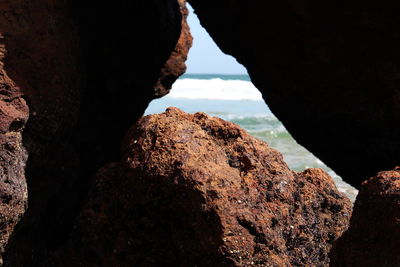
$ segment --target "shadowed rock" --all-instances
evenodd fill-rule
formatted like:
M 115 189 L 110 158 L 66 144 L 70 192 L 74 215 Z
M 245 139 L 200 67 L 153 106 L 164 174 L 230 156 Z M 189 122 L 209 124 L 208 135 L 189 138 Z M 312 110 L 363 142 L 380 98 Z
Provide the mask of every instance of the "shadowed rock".
M 337 190 L 331 177 L 319 169 L 309 169 L 301 173 L 290 171 L 280 153 L 272 149 L 265 143 L 252 137 L 236 125 L 201 113 L 191 115 L 170 107 L 164 114 L 143 117 L 130 131 L 123 146 L 123 162 L 108 165 L 99 171 L 87 203 L 76 223 L 70 244 L 51 260 L 53 265 L 70 266 L 79 263 L 88 266 L 284 266 L 328 265 L 327 255 L 332 243 L 346 229 L 351 213 L 351 202 Z
M 18 132 L 11 132 L 0 135 L 0 261 L 2 265 L 2 254 L 3 254 L 8 241 L 15 227 L 25 212 L 27 207 L 28 194 L 24 171 L 27 158 L 27 153 L 21 142 L 21 134 Z
M 287 0 L 279 1 L 256 0 L 252 1 L 230 0 L 189 0 L 202 24 L 223 51 L 233 56 L 246 67 L 254 84 L 262 93 L 265 100 L 273 112 L 282 122 L 295 139 L 328 165 L 347 182 L 358 188 L 363 180 L 374 175 L 379 171 L 393 168 L 400 163 L 400 55 L 398 48 L 400 44 L 400 16 L 398 16 L 398 2 L 394 0 L 380 2 L 369 0 L 361 2 L 356 0 L 342 1 Z
M 183 23 L 180 7 L 176 0 L 146 0 L 134 1 L 118 0 L 110 2 L 67 0 L 40 0 L 34 1 L 0 0 L 0 144 L 6 146 L 0 152 L 0 168 L 4 172 L 13 170 L 14 175 L 5 174 L 0 177 L 0 190 L 5 190 L 6 199 L 10 201 L 1 212 L 0 216 L 13 217 L 13 225 L 22 213 L 27 194 L 24 173 L 26 174 L 29 193 L 29 208 L 9 242 L 5 258 L 5 266 L 40 266 L 49 255 L 67 242 L 75 219 L 81 209 L 96 171 L 107 162 L 118 160 L 120 143 L 127 130 L 140 117 L 151 100 L 159 96 L 154 88 L 160 78 L 161 71 L 177 45 Z M 0 237 L 4 244 L 13 228 L 7 222 L 6 231 Z M 25 168 L 26 154 L 23 145 L 29 155 Z M 14 200 L 21 201 L 21 206 L 15 204 Z M 164 88 L 168 92 L 168 82 Z M 174 79 L 170 73 L 169 81 Z M 181 70 L 183 62 L 179 62 Z
M 358 267 L 375 267 L 373 266 L 391 267 L 400 266 L 400 256 L 399 252 L 400 244 L 400 166 L 391 171 L 378 172 L 378 175 L 369 179 L 363 183 L 355 203 L 353 215 L 351 219 L 349 228 L 336 242 L 330 256 L 332 262 L 331 266 L 344 267 Z
M 27 158 L 27 153 L 23 145 L 21 133 L 29 116 L 29 110 L 25 100 L 22 96 L 20 89 L 9 76 L 4 67 L 4 58 L 7 52 L 4 42 L 4 39 L 0 32 L 0 261 L 2 265 L 2 256 L 11 234 L 27 208 L 27 199 L 28 195 L 25 177 L 25 169 Z
M 180 76 L 186 72 L 186 66 L 185 62 L 187 58 L 190 49 L 192 45 L 193 38 L 190 32 L 189 26 L 187 22 L 188 11 L 185 0 L 179 0 L 180 9 L 182 14 L 181 33 L 179 39 L 175 48 L 170 57 L 165 64 L 161 71 L 159 79 L 156 84 L 154 88 L 154 97 L 161 97 L 168 94 L 173 84 L 178 78 Z

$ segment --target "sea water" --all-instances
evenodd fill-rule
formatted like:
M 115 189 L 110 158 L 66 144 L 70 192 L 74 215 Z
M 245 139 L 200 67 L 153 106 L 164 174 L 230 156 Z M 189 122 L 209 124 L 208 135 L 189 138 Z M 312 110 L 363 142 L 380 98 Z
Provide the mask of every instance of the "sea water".
M 327 166 L 320 160 L 295 141 L 282 124 L 273 114 L 265 103 L 260 92 L 252 84 L 248 75 L 228 75 L 206 74 L 185 74 L 175 82 L 171 91 L 168 95 L 162 98 L 152 101 L 144 114 L 151 114 L 164 112 L 166 108 L 172 106 L 177 107 L 188 113 L 202 112 L 236 123 L 246 130 L 255 137 L 265 141 L 272 147 L 282 153 L 286 162 L 292 170 L 300 172 L 307 168 L 321 168 L 328 172 L 334 179 L 339 190 L 344 193 L 353 201 L 358 193 L 357 190 L 346 183 Z

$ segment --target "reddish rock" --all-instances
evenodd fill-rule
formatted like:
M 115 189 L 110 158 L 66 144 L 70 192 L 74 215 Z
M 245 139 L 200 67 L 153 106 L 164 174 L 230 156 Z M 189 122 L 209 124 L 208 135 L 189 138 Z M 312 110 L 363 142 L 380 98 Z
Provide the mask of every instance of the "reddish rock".
M 28 107 L 18 87 L 10 77 L 4 67 L 3 61 L 7 52 L 4 43 L 4 38 L 0 33 L 0 266 L 2 263 L 2 257 L 9 239 L 15 227 L 26 210 L 28 194 L 24 171 L 27 159 L 27 154 L 22 142 L 22 138 L 21 134 L 29 115 Z
M 398 13 L 398 1 L 393 0 L 376 2 L 372 0 L 324 1 L 302 0 L 265 1 L 219 0 L 188 0 L 199 17 L 201 23 L 224 52 L 233 56 L 246 67 L 254 84 L 261 92 L 271 110 L 282 122 L 295 139 L 328 165 L 347 182 L 358 188 L 362 181 L 382 170 L 391 169 L 400 163 L 400 49 L 400 17 Z
M 192 45 L 193 38 L 190 32 L 189 24 L 188 26 L 187 22 L 188 10 L 186 6 L 186 0 L 179 0 L 178 3 L 179 3 L 182 15 L 181 32 L 180 37 L 176 46 L 170 57 L 167 61 L 161 71 L 159 79 L 156 84 L 154 88 L 154 95 L 157 97 L 161 97 L 168 94 L 173 84 L 180 76 L 186 72 L 186 66 L 185 62 L 187 58 L 190 49 Z
M 112 3 L 89 0 L 39 0 L 35 1 L 0 0 L 0 144 L 8 144 L 8 131 L 15 132 L 22 135 L 16 147 L 22 148 L 22 142 L 29 154 L 26 170 L 19 159 L 26 160 L 25 152 L 17 149 L 13 154 L 6 149 L 0 150 L 0 156 L 7 155 L 0 164 L 1 169 L 11 168 L 21 175 L 12 177 L 19 180 L 20 190 L 24 189 L 24 171 L 27 178 L 29 193 L 29 208 L 12 237 L 4 257 L 6 266 L 40 266 L 50 253 L 62 246 L 68 239 L 75 219 L 81 209 L 96 171 L 105 164 L 119 159 L 119 146 L 125 133 L 143 113 L 149 102 L 155 98 L 154 89 L 163 67 L 176 46 L 181 31 L 182 17 L 177 0 L 143 0 L 135 1 L 117 0 Z M 15 199 L 23 199 L 18 190 L 13 193 Z M 16 215 L 20 215 L 20 207 L 11 207 Z M 0 240 L 6 240 L 9 233 L 4 233 Z M 0 178 L 0 190 L 3 180 L 7 181 L 6 176 Z
M 130 131 L 125 141 L 122 162 L 110 164 L 100 170 L 87 204 L 77 220 L 70 244 L 53 258 L 50 265 L 75 266 L 79 263 L 84 266 L 311 266 L 326 266 L 329 260 L 327 255 L 332 243 L 346 229 L 351 212 L 351 202 L 337 190 L 331 177 L 319 169 L 309 169 L 300 174 L 291 171 L 283 160 L 282 155 L 263 142 L 252 137 L 236 125 L 201 113 L 191 115 L 170 107 L 164 114 L 143 117 Z
M 377 176 L 371 178 L 363 183 L 355 203 L 353 215 L 351 219 L 349 229 L 337 240 L 331 253 L 331 266 L 344 267 L 349 266 L 353 267 L 360 266 L 371 267 L 380 266 L 384 267 L 395 266 L 400 266 L 400 256 L 399 252 L 400 244 L 400 166 L 391 171 L 379 172 Z
M 28 195 L 24 171 L 27 158 L 27 154 L 22 144 L 21 134 L 18 132 L 8 132 L 8 133 L 0 135 L 0 266 L 2 263 L 2 256 L 8 241 L 15 227 L 22 217 L 26 210 Z

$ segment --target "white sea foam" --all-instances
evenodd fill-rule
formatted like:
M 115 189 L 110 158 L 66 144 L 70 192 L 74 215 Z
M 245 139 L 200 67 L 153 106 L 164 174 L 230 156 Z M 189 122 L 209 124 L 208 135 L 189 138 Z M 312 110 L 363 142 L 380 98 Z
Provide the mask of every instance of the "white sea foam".
M 173 86 L 171 92 L 166 96 L 169 98 L 201 99 L 224 100 L 262 100 L 262 95 L 254 85 L 250 81 L 236 80 L 223 80 L 218 78 L 206 80 L 200 79 L 186 79 L 178 79 Z

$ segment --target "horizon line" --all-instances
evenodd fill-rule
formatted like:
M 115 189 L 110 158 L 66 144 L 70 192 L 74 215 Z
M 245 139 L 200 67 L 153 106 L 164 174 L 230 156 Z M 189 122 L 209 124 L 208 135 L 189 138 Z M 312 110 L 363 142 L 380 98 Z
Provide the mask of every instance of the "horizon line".
M 185 73 L 180 76 L 187 75 L 245 75 L 249 76 L 249 74 L 247 73 Z

